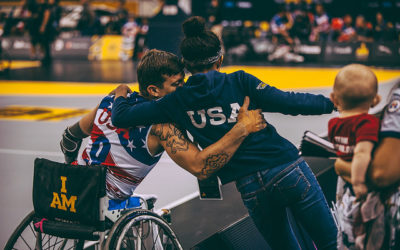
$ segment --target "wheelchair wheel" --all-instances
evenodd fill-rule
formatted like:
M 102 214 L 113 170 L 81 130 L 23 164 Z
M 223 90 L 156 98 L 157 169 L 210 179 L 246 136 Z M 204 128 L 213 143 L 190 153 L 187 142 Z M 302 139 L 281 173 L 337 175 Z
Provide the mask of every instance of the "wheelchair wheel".
M 130 249 L 141 250 L 150 249 L 163 250 L 182 249 L 182 248 L 175 234 L 170 227 L 161 217 L 154 213 L 147 210 L 137 209 L 131 211 L 120 218 L 114 225 L 109 233 L 106 243 L 106 249 L 114 249 L 118 250 L 123 249 Z
M 13 233 L 9 239 L 5 247 L 5 250 L 18 249 L 18 250 L 23 249 L 74 249 L 78 248 L 82 243 L 75 240 L 62 238 L 54 236 L 36 232 L 34 229 L 33 219 L 34 217 L 34 210 L 28 214 L 18 226 Z

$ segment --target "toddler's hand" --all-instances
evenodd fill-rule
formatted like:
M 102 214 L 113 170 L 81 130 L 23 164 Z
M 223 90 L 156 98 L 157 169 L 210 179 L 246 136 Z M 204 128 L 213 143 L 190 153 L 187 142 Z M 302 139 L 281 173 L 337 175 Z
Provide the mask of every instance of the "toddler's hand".
M 357 199 L 357 200 L 361 200 L 365 198 L 368 192 L 368 188 L 367 187 L 364 183 L 360 183 L 360 184 L 353 185 L 353 190 Z

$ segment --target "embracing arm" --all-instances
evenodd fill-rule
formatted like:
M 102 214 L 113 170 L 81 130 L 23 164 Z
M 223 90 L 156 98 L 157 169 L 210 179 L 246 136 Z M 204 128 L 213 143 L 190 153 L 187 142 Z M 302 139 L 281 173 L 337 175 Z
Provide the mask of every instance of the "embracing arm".
M 113 104 L 112 113 L 111 119 L 114 126 L 121 128 L 125 128 L 138 126 L 142 125 L 147 126 L 153 124 L 163 123 L 168 122 L 172 122 L 160 109 L 156 101 L 150 101 L 137 104 L 132 106 L 128 102 L 126 98 L 130 90 L 126 83 L 118 86 L 115 90 L 115 100 Z
M 374 153 L 372 164 L 369 170 L 369 176 L 372 182 L 376 187 L 381 188 L 387 187 L 400 181 L 400 139 L 391 137 L 384 137 L 377 148 Z
M 400 81 L 396 86 L 398 87 L 391 91 L 391 97 L 387 107 L 385 108 L 385 112 L 381 122 L 380 137 L 380 142 L 374 153 L 371 168 L 370 166 L 369 176 L 374 184 L 379 188 L 387 187 L 400 182 L 400 110 L 398 104 L 400 100 Z
M 373 157 L 372 161 L 369 168 L 367 172 L 368 178 L 371 180 L 375 187 L 384 188 L 396 183 L 400 182 L 400 139 L 388 137 L 382 140 L 375 151 Z M 338 175 L 342 176 L 345 180 L 350 182 L 351 170 L 351 163 L 338 159 L 335 163 L 335 170 Z
M 180 166 L 194 175 L 199 179 L 205 179 L 212 175 L 225 165 L 231 158 L 249 133 L 256 132 L 266 127 L 266 124 L 260 113 L 260 110 L 247 111 L 240 109 L 238 117 L 238 121 L 230 131 L 219 140 L 201 151 L 192 143 L 189 140 L 178 128 L 171 124 L 162 124 L 154 125 L 149 135 L 156 137 L 159 142 L 173 160 Z
M 150 133 L 150 135 L 158 137 L 159 142 L 171 158 L 180 166 L 195 176 L 199 179 L 206 179 L 221 168 L 228 162 L 247 135 L 243 127 L 235 125 L 228 133 L 217 142 L 213 144 L 201 151 L 176 127 L 172 124 L 160 124 L 154 125 Z
M 264 83 L 252 75 L 242 72 L 242 82 L 247 85 L 243 87 L 248 89 L 250 98 L 255 102 L 256 102 L 258 107 L 261 107 L 264 112 L 276 112 L 293 115 L 315 115 L 331 113 L 334 109 L 334 105 L 329 99 L 322 95 L 316 95 L 308 93 L 299 93 L 288 91 L 283 91 Z
M 344 161 L 343 159 L 339 158 L 335 161 L 334 166 L 334 168 L 337 175 L 341 177 L 346 181 L 350 183 L 351 183 L 351 162 Z

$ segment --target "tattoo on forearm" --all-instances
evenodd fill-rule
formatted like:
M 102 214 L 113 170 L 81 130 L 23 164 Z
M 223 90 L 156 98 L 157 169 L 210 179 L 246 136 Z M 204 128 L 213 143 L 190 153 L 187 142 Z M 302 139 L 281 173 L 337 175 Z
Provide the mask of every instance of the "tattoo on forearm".
M 208 156 L 205 160 L 205 165 L 203 169 L 202 170 L 202 174 L 208 177 L 214 173 L 222 167 L 227 163 L 229 158 L 229 154 L 222 152 L 223 153 L 213 154 Z
M 151 129 L 150 134 L 155 136 L 159 138 L 160 141 L 165 141 L 166 143 L 166 147 L 168 147 L 171 149 L 171 153 L 174 154 L 179 151 L 187 151 L 189 148 L 189 142 L 187 138 L 181 132 L 181 131 L 172 124 L 158 124 L 160 125 L 156 125 Z

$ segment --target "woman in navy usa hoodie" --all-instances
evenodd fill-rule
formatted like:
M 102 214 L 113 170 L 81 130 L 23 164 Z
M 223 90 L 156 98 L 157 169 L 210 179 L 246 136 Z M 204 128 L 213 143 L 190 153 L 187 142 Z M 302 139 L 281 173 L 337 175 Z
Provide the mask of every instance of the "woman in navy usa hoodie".
M 115 127 L 129 127 L 169 122 L 175 123 L 189 132 L 202 148 L 209 146 L 229 131 L 235 123 L 239 109 L 243 102 L 245 96 L 249 96 L 251 101 L 249 109 L 260 109 L 264 112 L 276 112 L 293 115 L 318 115 L 333 112 L 333 105 L 329 99 L 321 95 L 316 95 L 281 91 L 242 71 L 226 74 L 218 72 L 223 58 L 220 40 L 211 32 L 205 29 L 204 18 L 192 17 L 185 21 L 183 25 L 185 37 L 180 46 L 186 67 L 192 74 L 185 85 L 161 99 L 130 106 L 125 98 L 128 88 L 123 84 L 116 89 L 116 98 L 112 111 L 112 122 Z M 336 249 L 336 241 L 337 229 L 321 189 L 307 163 L 300 157 L 297 148 L 287 140 L 279 135 L 273 125 L 268 124 L 267 128 L 248 136 L 227 165 L 216 173 L 223 184 L 234 181 L 255 224 L 270 246 L 274 249 L 307 249 L 296 239 L 288 219 L 286 209 L 290 209 L 296 219 L 308 232 L 318 249 Z

